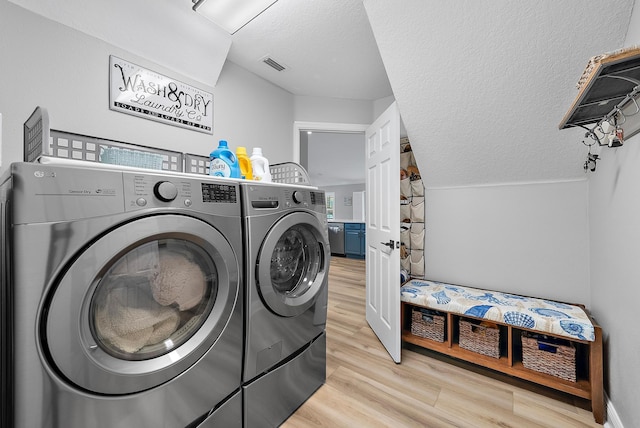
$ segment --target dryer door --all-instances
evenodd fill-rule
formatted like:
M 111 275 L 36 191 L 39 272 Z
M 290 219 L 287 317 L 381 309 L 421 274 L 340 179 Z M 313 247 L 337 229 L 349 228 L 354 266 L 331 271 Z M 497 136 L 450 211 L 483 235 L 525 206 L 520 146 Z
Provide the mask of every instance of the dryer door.
M 49 294 L 48 301 L 40 321 L 44 350 L 59 373 L 78 387 L 101 394 L 128 394 L 152 388 L 168 381 L 184 372 L 211 348 L 227 324 L 237 302 L 239 290 L 239 264 L 233 249 L 223 235 L 209 224 L 190 217 L 172 214 L 142 218 L 120 226 L 91 244 L 75 259 Z
M 276 314 L 284 316 L 294 316 L 299 315 L 311 307 L 327 282 L 329 251 L 326 231 L 322 231 L 320 221 L 312 215 L 300 211 L 285 216 L 273 226 L 266 236 L 261 248 L 257 268 L 258 288 L 265 304 Z

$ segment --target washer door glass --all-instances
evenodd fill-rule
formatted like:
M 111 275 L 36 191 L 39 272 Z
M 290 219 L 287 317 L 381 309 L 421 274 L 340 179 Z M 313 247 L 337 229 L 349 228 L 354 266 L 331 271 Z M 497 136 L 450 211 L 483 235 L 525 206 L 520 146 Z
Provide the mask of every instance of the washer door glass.
M 326 233 L 321 233 L 319 221 L 314 216 L 304 213 L 294 213 L 283 218 L 268 233 L 263 243 L 259 257 L 258 276 L 259 290 L 265 304 L 273 311 L 282 316 L 295 316 L 301 314 L 315 303 L 316 298 L 326 285 L 327 271 L 327 262 L 329 257 Z
M 183 215 L 167 214 L 138 219 L 119 226 L 92 243 L 73 259 L 48 292 L 45 308 L 41 313 L 39 333 L 49 362 L 64 379 L 85 390 L 108 395 L 127 394 L 146 390 L 162 384 L 181 374 L 204 356 L 215 344 L 234 314 L 241 316 L 239 262 L 236 253 L 222 233 L 206 222 Z M 68 233 L 83 233 L 83 229 Z
M 90 309 L 91 328 L 97 344 L 106 352 L 115 357 L 128 360 L 142 360 L 160 356 L 182 345 L 198 330 L 210 312 L 216 297 L 218 285 L 217 271 L 212 259 L 204 252 L 203 248 L 189 241 L 177 239 L 163 239 L 142 244 L 126 253 L 98 281 Z

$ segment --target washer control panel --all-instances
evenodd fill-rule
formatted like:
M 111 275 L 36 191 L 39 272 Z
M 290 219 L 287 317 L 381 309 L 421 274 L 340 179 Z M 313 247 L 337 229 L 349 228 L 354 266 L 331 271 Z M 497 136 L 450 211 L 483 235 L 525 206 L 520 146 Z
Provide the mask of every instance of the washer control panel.
M 203 202 L 235 203 L 237 202 L 238 196 L 238 189 L 237 185 L 231 185 L 203 182 L 201 185 L 203 198 Z
M 217 179 L 206 177 L 201 179 L 190 176 L 135 173 L 123 173 L 124 183 L 125 207 L 128 211 L 145 208 L 169 207 L 174 208 L 185 208 L 206 213 L 219 213 L 225 215 L 235 215 L 240 210 L 239 193 L 239 185 L 233 182 L 225 183 L 223 179 Z

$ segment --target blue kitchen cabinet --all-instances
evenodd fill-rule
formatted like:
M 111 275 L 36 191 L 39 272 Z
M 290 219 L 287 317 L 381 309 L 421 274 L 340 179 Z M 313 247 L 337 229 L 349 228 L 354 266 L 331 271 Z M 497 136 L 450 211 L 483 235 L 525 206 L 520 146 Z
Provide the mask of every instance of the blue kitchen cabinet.
M 365 224 L 361 223 L 345 223 L 344 227 L 345 239 L 345 253 L 347 257 L 356 258 L 365 258 Z

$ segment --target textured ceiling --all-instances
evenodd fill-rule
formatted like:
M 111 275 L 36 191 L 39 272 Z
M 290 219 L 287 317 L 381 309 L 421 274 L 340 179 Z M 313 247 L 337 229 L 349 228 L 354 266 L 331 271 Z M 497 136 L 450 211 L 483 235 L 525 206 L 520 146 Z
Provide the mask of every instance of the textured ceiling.
M 558 125 L 577 94 L 575 84 L 591 56 L 621 48 L 630 20 L 634 0 L 593 0 L 586 2 L 548 0 L 528 2 L 506 0 L 482 1 L 472 0 L 444 1 L 405 0 L 401 7 L 386 0 L 363 0 L 366 10 L 420 169 L 428 187 L 572 179 L 585 176 L 582 167 L 588 149 L 580 143 L 584 132 L 577 129 L 558 131 Z
M 585 176 L 582 166 L 588 150 L 580 143 L 584 133 L 578 129 L 558 131 L 557 126 L 578 93 L 574 86 L 590 57 L 622 47 L 635 0 L 541 0 L 536 2 L 459 0 L 446 1 L 422 0 L 281 0 L 231 37 L 191 9 L 190 0 L 119 0 L 47 2 L 36 0 L 10 0 L 19 5 L 121 47 L 207 84 L 214 85 L 228 53 L 228 59 L 296 95 L 372 100 L 394 95 L 427 187 L 573 179 Z M 267 54 L 289 68 L 278 73 L 260 61 Z
M 108 42 L 214 87 L 227 56 L 233 62 L 296 95 L 300 95 L 367 100 L 373 100 L 393 95 L 361 0 L 280 0 L 232 36 L 193 10 L 191 0 L 99 0 L 95 1 L 69 0 L 58 2 L 35 0 L 9 0 L 17 5 Z M 288 67 L 286 71 L 278 72 L 261 62 L 267 54 Z
M 361 0 L 280 0 L 233 36 L 228 59 L 296 95 L 313 96 L 366 100 L 373 100 L 393 95 Z M 267 66 L 260 60 L 269 54 L 277 61 L 289 69 L 280 73 Z

